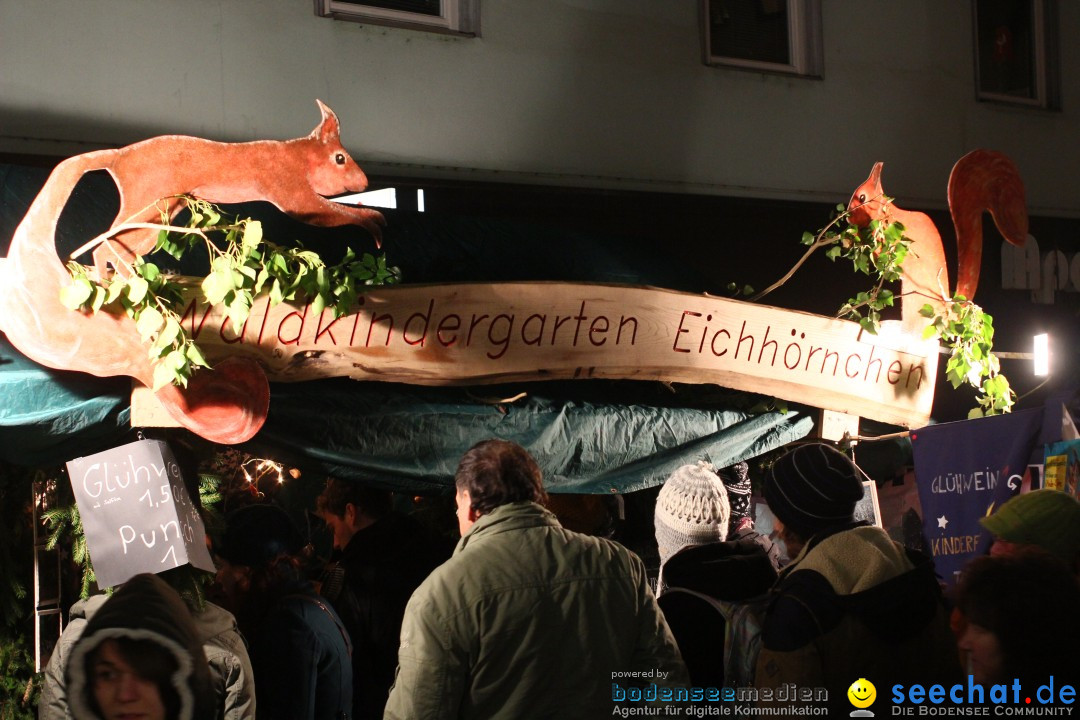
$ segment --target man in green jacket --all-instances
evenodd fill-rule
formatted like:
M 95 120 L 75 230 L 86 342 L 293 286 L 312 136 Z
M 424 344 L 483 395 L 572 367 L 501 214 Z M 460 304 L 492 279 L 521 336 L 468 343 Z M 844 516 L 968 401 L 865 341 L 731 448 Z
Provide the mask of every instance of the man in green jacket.
M 457 514 L 462 537 L 450 559 L 435 570 L 411 596 L 403 622 L 397 675 L 385 712 L 385 719 L 420 720 L 443 718 L 592 718 L 612 715 L 614 685 L 686 685 L 688 677 L 675 642 L 650 589 L 641 559 L 615 542 L 567 531 L 541 504 L 547 500 L 538 465 L 524 449 L 511 442 L 488 439 L 466 452 L 456 473 Z

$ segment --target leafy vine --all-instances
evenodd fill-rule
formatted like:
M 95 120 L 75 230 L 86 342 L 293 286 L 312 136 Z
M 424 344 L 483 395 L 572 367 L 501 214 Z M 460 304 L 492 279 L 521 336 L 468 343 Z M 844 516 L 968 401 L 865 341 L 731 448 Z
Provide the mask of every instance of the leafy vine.
M 810 247 L 781 280 L 749 299 L 756 301 L 789 280 L 814 251 L 826 247 L 825 256 L 834 261 L 841 258 L 851 261 L 855 272 L 867 275 L 874 279 L 874 287 L 847 300 L 838 312 L 838 316 L 857 321 L 865 331 L 876 334 L 880 328 L 881 311 L 894 305 L 896 295 L 885 285 L 899 281 L 912 240 L 905 235 L 902 222 L 872 219 L 865 227 L 851 223 L 849 212 L 844 205 L 837 205 L 835 215 L 828 225 L 816 233 L 804 232 L 801 243 Z M 969 418 L 1009 412 L 1017 399 L 1007 379 L 1000 371 L 1000 361 L 993 353 L 993 318 L 974 302 L 958 294 L 950 298 L 942 298 L 943 312 L 927 302 L 919 312 L 930 321 L 923 334 L 924 340 L 937 336 L 951 352 L 946 368 L 947 376 L 954 389 L 966 383 L 976 389 L 978 406 L 969 412 Z M 884 197 L 883 202 L 887 204 L 893 199 Z
M 197 246 L 206 247 L 211 271 L 201 280 L 200 287 L 210 305 L 221 305 L 235 332 L 240 332 L 257 297 L 268 294 L 271 306 L 301 298 L 310 302 L 312 312 L 320 314 L 329 307 L 337 318 L 350 312 L 365 287 L 397 283 L 400 279 L 400 269 L 388 266 L 384 254 L 377 257 L 367 252 L 358 257 L 350 247 L 338 264 L 329 266 L 313 251 L 298 247 L 281 247 L 264 239 L 261 221 L 224 216 L 219 207 L 191 196 L 179 196 L 189 213 L 186 226 L 169 226 L 163 199 L 158 205 L 162 215 L 160 225 L 138 225 L 159 230 L 154 252 L 161 250 L 178 259 Z M 142 340 L 148 344 L 154 369 L 153 385 L 156 390 L 170 383 L 185 387 L 195 368 L 208 366 L 205 356 L 181 324 L 180 311 L 185 285 L 175 276 L 139 256 L 133 263 L 120 262 L 123 270 L 101 279 L 88 267 L 73 261 L 67 265 L 73 281 L 61 289 L 60 301 L 71 310 L 124 312 L 133 319 Z M 115 235 L 133 226 L 119 225 L 110 232 Z

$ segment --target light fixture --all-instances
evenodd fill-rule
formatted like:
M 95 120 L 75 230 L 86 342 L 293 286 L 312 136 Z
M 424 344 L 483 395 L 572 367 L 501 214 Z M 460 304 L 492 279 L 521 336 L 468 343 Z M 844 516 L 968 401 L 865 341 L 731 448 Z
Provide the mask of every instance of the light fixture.
M 1049 335 L 1045 333 L 1033 336 L 1033 352 L 1018 352 L 994 351 L 994 355 L 1000 360 L 1033 360 L 1033 374 L 1038 377 L 1044 377 L 1049 375 L 1050 350 L 1049 345 Z M 940 353 L 947 354 L 951 351 L 946 348 L 941 348 Z
M 335 202 L 352 205 L 360 204 L 370 207 L 380 207 L 390 209 L 397 209 L 396 188 L 385 188 L 383 189 L 356 193 L 329 198 Z
M 1049 335 L 1045 333 L 1041 334 L 1035 335 L 1033 339 L 1033 371 L 1035 376 L 1042 377 L 1049 375 L 1049 361 L 1050 357 L 1049 344 Z

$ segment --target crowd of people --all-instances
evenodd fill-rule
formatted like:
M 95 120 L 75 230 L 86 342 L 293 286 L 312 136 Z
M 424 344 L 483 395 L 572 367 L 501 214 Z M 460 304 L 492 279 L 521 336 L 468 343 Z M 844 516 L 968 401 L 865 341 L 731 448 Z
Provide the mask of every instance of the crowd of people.
M 657 699 L 678 688 L 827 688 L 829 716 L 847 715 L 852 708 L 844 691 L 857 678 L 881 678 L 908 686 L 1042 681 L 1075 665 L 1080 634 L 1080 502 L 1059 490 L 1037 490 L 1015 497 L 982 521 L 995 540 L 989 555 L 974 560 L 963 574 L 956 598 L 945 599 L 931 559 L 894 542 L 883 529 L 853 519 L 863 492 L 862 473 L 846 455 L 825 443 L 803 443 L 779 457 L 762 480 L 762 493 L 775 520 L 778 542 L 756 531 L 750 507 L 750 482 L 745 462 L 721 470 L 704 463 L 680 467 L 664 484 L 655 500 L 654 531 L 661 564 L 654 587 L 639 556 L 614 539 L 571 531 L 550 511 L 539 465 L 521 446 L 501 439 L 476 444 L 462 457 L 454 480 L 459 538 L 454 546 L 414 518 L 393 509 L 389 493 L 355 482 L 329 479 L 316 507 L 334 541 L 332 560 L 315 575 L 307 563 L 309 541 L 284 510 L 272 504 L 252 504 L 228 514 L 224 533 L 213 541 L 218 604 L 182 592 L 175 572 L 136 575 L 110 594 L 79 602 L 49 664 L 38 718 L 153 719 L 254 718 L 276 720 L 491 718 L 601 718 L 623 699 Z

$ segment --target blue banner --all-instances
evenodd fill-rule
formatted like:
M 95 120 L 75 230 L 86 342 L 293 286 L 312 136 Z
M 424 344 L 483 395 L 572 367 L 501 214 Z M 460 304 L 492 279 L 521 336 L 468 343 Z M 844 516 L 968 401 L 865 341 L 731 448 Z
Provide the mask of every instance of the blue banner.
M 924 535 L 938 572 L 950 593 L 960 572 L 970 559 L 986 553 L 993 538 L 979 523 L 980 518 L 992 513 L 1003 503 L 1018 492 L 1041 427 L 1042 410 L 1030 410 L 1008 414 L 929 426 L 911 432 L 916 479 L 922 512 Z

